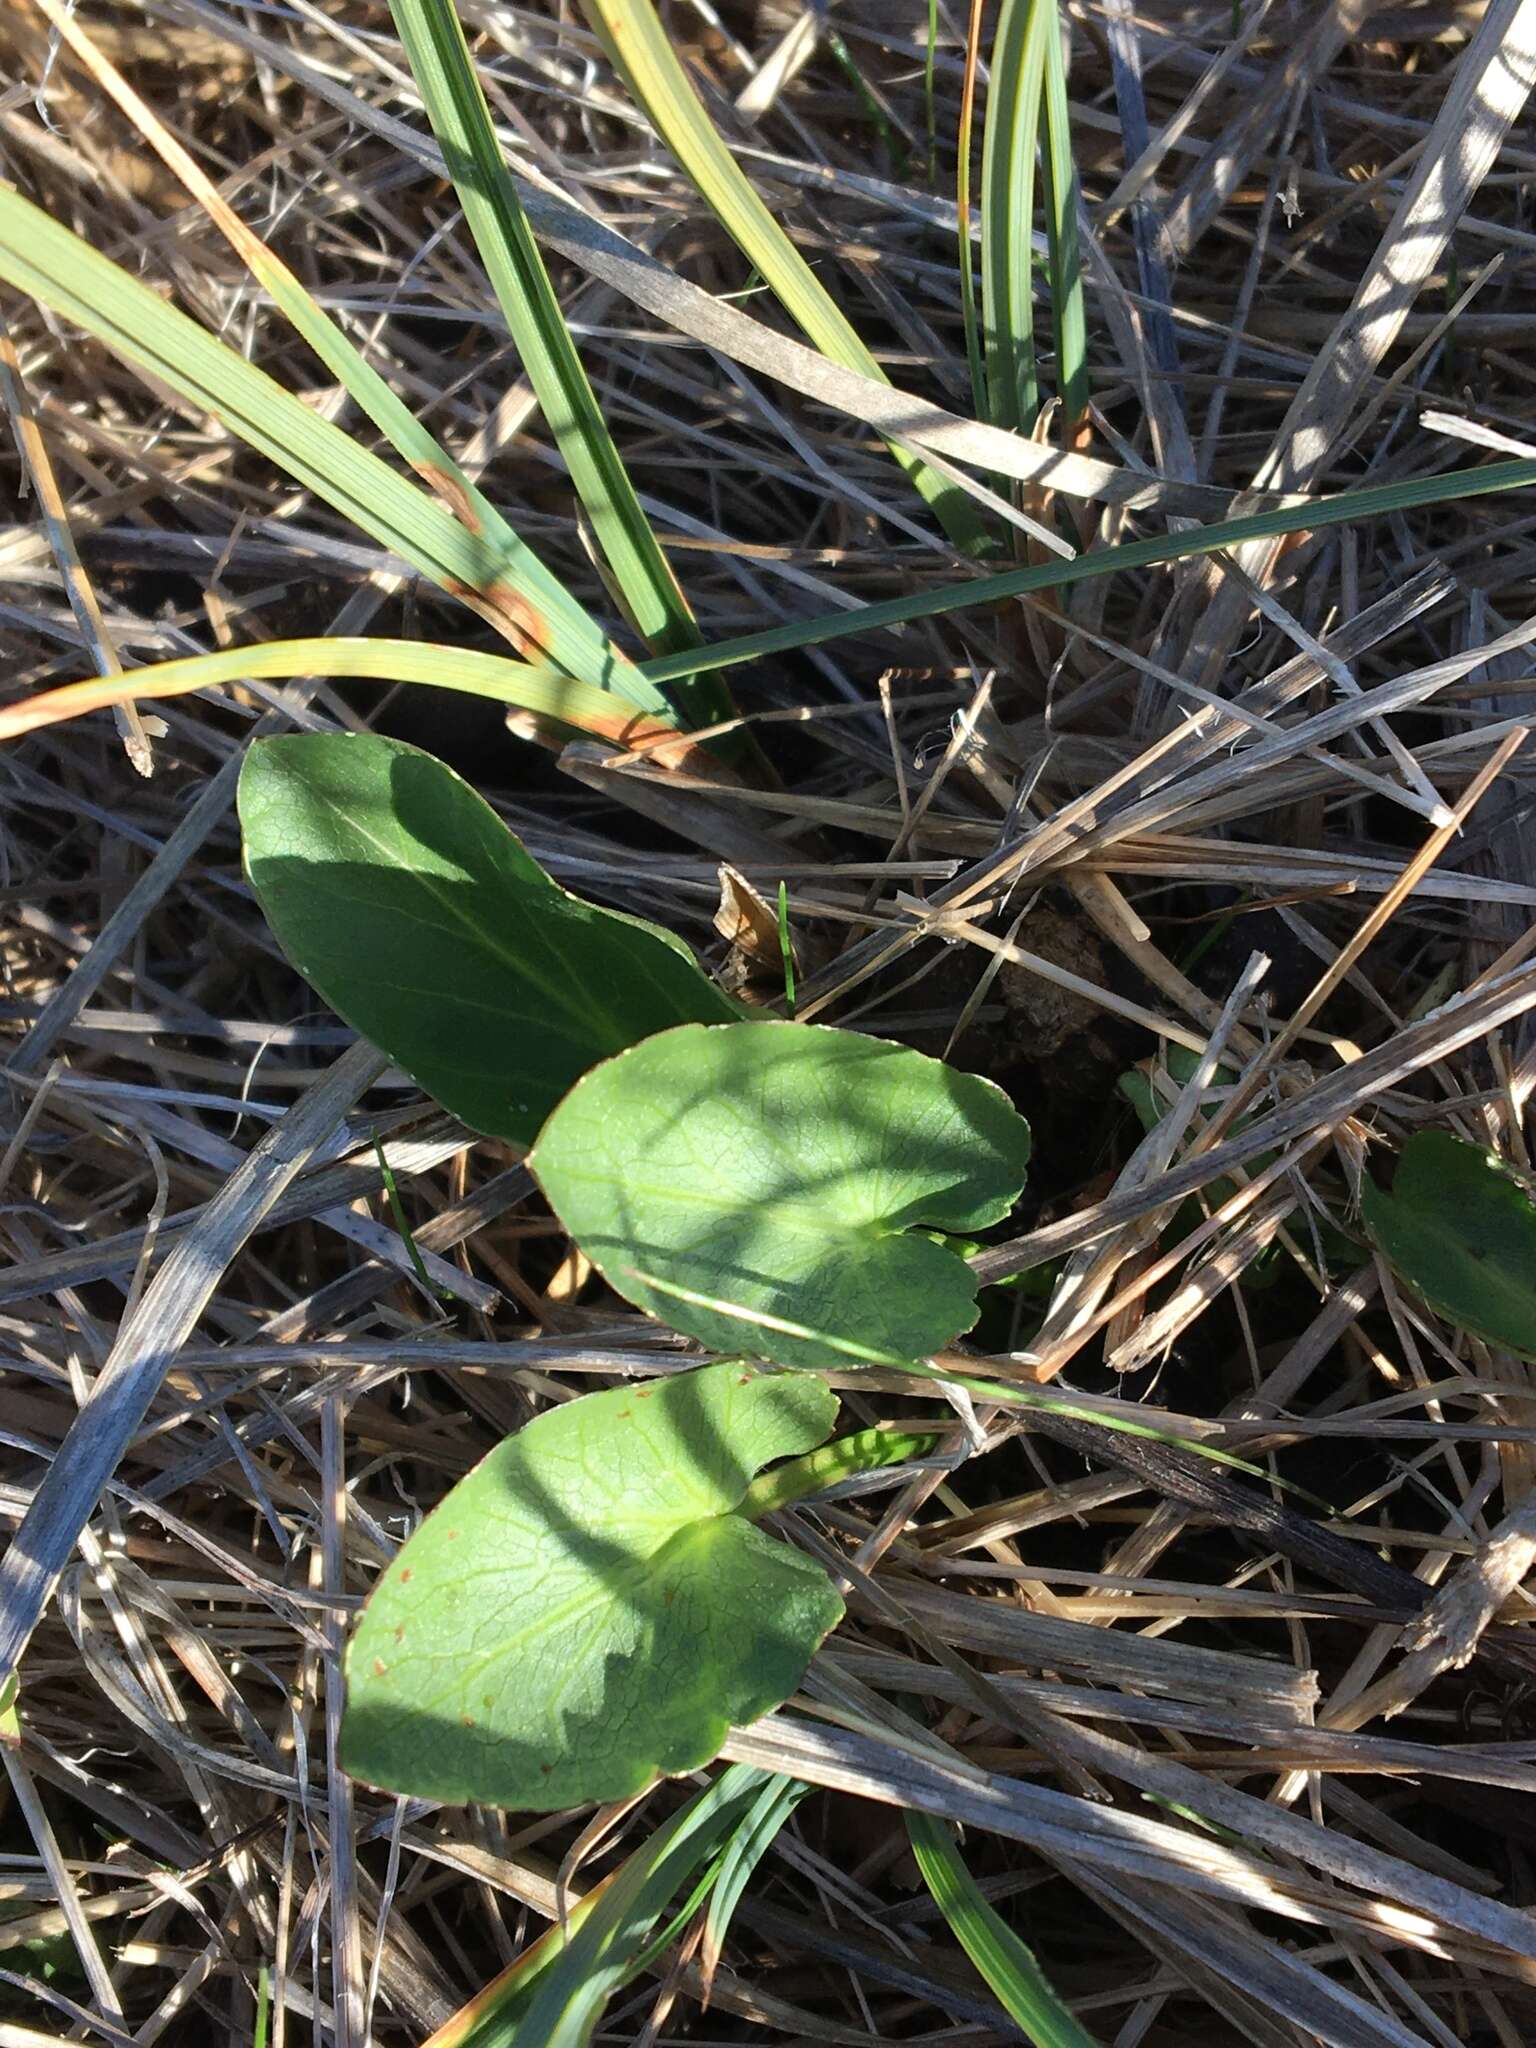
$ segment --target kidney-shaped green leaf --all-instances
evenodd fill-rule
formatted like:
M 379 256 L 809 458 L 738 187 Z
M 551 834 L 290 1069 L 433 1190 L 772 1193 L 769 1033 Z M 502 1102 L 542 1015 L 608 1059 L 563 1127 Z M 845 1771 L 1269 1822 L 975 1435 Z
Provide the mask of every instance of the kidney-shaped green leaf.
M 971 1326 L 977 1314 L 974 1275 L 955 1251 L 908 1226 L 965 1232 L 1005 1216 L 1022 1187 L 1029 1148 L 1029 1128 L 996 1086 L 907 1048 L 844 1031 L 775 1021 L 668 1030 L 593 1070 L 564 1098 L 542 1133 L 530 1163 L 563 1224 L 617 1290 L 640 1306 L 719 1351 L 747 1350 L 795 1365 L 826 1369 L 867 1355 L 919 1361 Z
M 528 1144 L 564 1091 L 593 1063 L 658 1030 L 688 1020 L 716 1021 L 740 1015 L 679 942 L 658 928 L 574 897 L 556 885 L 484 801 L 444 763 L 402 742 L 363 734 L 284 736 L 253 744 L 242 770 L 239 797 L 247 873 L 273 931 L 289 958 L 331 1006 L 455 1114 L 476 1129 Z
M 1390 1191 L 1367 1180 L 1361 1194 L 1361 1215 L 1374 1243 L 1409 1286 L 1449 1320 L 1488 1341 L 1536 1358 L 1536 1204 L 1490 1151 L 1440 1131 L 1424 1131 L 1410 1138 L 1399 1155 Z
M 351 1774 L 383 1787 L 428 1798 L 539 1811 L 628 1798 L 660 1775 L 684 1773 L 716 1755 L 730 1725 L 750 1721 L 783 1702 L 843 1610 L 840 1598 L 818 1566 L 733 1512 L 760 1466 L 820 1444 L 836 1416 L 837 1400 L 820 1381 L 735 1363 L 582 1397 L 543 1414 L 481 1461 L 409 1540 L 370 1596 L 348 1653 L 341 1761 Z

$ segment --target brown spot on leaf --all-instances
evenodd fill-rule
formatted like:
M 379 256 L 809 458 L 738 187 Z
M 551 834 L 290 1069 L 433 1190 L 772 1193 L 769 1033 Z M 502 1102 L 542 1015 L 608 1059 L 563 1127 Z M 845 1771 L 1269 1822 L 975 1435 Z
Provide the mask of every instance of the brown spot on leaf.
M 685 770 L 710 783 L 739 786 L 740 778 L 697 741 L 641 711 L 592 722 L 590 729 L 626 748 L 643 764 L 653 764 L 670 771 Z
M 393 1636 L 397 1645 L 403 1641 L 406 1632 L 404 1623 L 398 1623 L 393 1630 Z
M 409 1567 L 404 1567 L 399 1574 L 399 1583 L 402 1585 L 408 1584 L 413 1576 L 413 1568 Z
M 497 624 L 518 652 L 524 654 L 541 654 L 547 651 L 551 637 L 549 624 L 529 600 L 503 582 L 497 581 L 483 593 L 493 623 Z
M 424 482 L 471 534 L 479 537 L 483 531 L 483 523 L 465 486 L 455 477 L 438 465 L 430 463 L 419 463 L 414 465 Z
M 483 588 L 476 588 L 457 578 L 444 578 L 444 587 L 494 625 L 517 653 L 528 659 L 547 655 L 550 639 L 550 628 L 543 616 L 531 602 L 504 581 L 495 580 Z
M 458 1539 L 460 1532 L 456 1529 L 449 1529 L 445 1534 L 445 1540 L 450 1542 Z
M 476 1724 L 474 1718 L 466 1712 L 461 1712 L 460 1717 L 461 1724 L 467 1728 L 473 1728 Z
M 386 1675 L 388 1668 L 380 1658 L 375 1657 L 372 1666 L 374 1675 L 381 1678 Z

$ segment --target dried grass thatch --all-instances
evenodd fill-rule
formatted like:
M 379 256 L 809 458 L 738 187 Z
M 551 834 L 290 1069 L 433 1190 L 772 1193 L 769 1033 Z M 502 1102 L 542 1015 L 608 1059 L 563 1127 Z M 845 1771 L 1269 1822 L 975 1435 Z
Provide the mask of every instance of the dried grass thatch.
M 665 1787 L 582 1859 L 588 1812 L 537 1820 L 376 1798 L 332 1769 L 346 1618 L 423 1506 L 542 1403 L 689 1355 L 594 1290 L 509 1151 L 453 1126 L 332 1021 L 278 956 L 241 879 L 231 794 L 251 732 L 380 721 L 463 762 L 561 880 L 713 946 L 721 861 L 765 889 L 785 876 L 803 959 L 801 1012 L 904 1036 L 1003 1078 L 1037 1125 L 1033 1203 L 982 1269 L 1039 1275 L 987 1369 L 1073 1388 L 1076 1415 L 953 1417 L 946 1466 L 797 1518 L 851 1580 L 851 1617 L 787 1709 L 733 1736 L 728 1752 L 819 1786 L 756 1875 L 704 2012 L 698 1968 L 666 1963 L 607 2013 L 603 2038 L 855 2043 L 1013 2038 L 916 1883 L 896 1807 L 963 1820 L 969 1859 L 1093 2034 L 1118 2044 L 1498 2044 L 1536 2038 L 1532 1849 L 1536 1392 L 1529 1364 L 1443 1327 L 1368 1254 L 1331 1277 L 1317 1219 L 1346 1217 L 1371 1148 L 1434 1122 L 1531 1166 L 1536 517 L 1519 495 L 1467 499 L 764 660 L 735 673 L 738 702 L 778 776 L 753 790 L 593 744 L 539 753 L 484 703 L 269 682 L 43 731 L 0 755 L 8 1094 L 0 1172 L 3 1516 L 26 1529 L 0 1572 L 0 1646 L 26 1659 L 3 1842 L 8 1925 L 0 2042 L 423 2042 L 534 1936 L 678 1797 Z M 1405 482 L 1533 433 L 1532 3 L 1070 8 L 1072 116 L 1085 201 L 1092 431 L 1047 460 L 971 418 L 949 195 L 967 24 L 939 7 L 930 178 L 925 7 L 851 0 L 834 11 L 679 4 L 670 19 L 744 165 L 878 352 L 925 448 L 1024 479 L 1021 509 L 1087 548 L 1220 517 L 1247 495 Z M 625 239 L 549 208 L 536 222 L 614 432 L 710 639 L 950 584 L 965 574 L 872 432 L 893 416 L 789 335 L 565 10 L 464 7 L 516 167 Z M 81 7 L 79 25 L 570 584 L 613 617 L 555 457 L 424 133 L 385 8 L 123 0 Z M 212 647 L 369 629 L 490 646 L 490 634 L 191 409 L 12 296 L 0 380 L 18 432 L 0 566 L 6 697 Z M 16 184 L 349 427 L 358 420 L 183 188 L 28 5 L 0 17 L 0 151 Z M 1267 1465 L 1307 1498 L 1091 1420 L 1094 1407 Z M 1208 1050 L 1240 1075 L 1201 1100 L 1166 1077 L 1162 1047 Z M 1172 1111 L 1147 1146 L 1113 1082 L 1139 1059 Z M 422 1294 L 382 1193 L 382 1138 L 436 1296 Z M 863 1372 L 843 1388 L 855 1415 L 921 1400 L 911 1384 Z

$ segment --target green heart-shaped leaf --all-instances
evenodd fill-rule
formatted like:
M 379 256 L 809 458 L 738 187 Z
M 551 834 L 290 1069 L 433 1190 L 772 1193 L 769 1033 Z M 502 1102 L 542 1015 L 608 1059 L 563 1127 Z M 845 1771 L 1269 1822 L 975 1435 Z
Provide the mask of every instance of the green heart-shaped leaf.
M 1409 1286 L 1449 1320 L 1488 1341 L 1536 1358 L 1536 1204 L 1488 1150 L 1436 1130 L 1411 1136 L 1399 1156 L 1390 1192 L 1367 1180 L 1361 1195 L 1361 1215 L 1374 1243 Z
M 963 1232 L 997 1222 L 1018 1198 L 1029 1152 L 1029 1128 L 996 1086 L 906 1048 L 849 1032 L 775 1021 L 670 1029 L 591 1071 L 563 1100 L 545 1127 L 530 1163 L 565 1227 L 617 1290 L 638 1305 L 719 1351 L 747 1350 L 794 1365 L 826 1369 L 866 1356 L 920 1361 L 972 1325 L 977 1313 L 974 1277 L 961 1256 L 909 1225 Z
M 349 1650 L 341 1758 L 348 1772 L 383 1787 L 450 1802 L 479 1801 L 525 1811 L 628 1798 L 662 1774 L 680 1774 L 713 1758 L 731 1725 L 752 1720 L 784 1701 L 843 1608 L 819 1567 L 734 1513 L 759 1466 L 818 1445 L 831 1429 L 838 1401 L 820 1381 L 735 1363 L 586 1396 L 543 1414 L 492 1453 L 453 1490 L 404 1547 L 369 1599 Z
M 740 1015 L 679 942 L 655 926 L 584 902 L 556 885 L 484 801 L 450 768 L 414 747 L 372 735 L 300 735 L 261 740 L 247 754 L 238 791 L 247 873 L 274 933 L 293 963 L 332 1008 L 393 1059 L 450 1111 L 478 1130 L 528 1144 L 565 1090 L 594 1062 L 664 1027 L 692 1019 L 714 1022 Z

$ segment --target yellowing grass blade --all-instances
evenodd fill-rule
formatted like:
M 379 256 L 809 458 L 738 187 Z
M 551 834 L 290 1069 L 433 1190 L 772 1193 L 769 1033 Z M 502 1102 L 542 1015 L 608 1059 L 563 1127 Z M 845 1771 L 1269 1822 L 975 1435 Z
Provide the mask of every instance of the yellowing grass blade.
M 640 503 L 593 393 L 502 155 L 453 0 L 391 0 L 392 13 L 471 232 L 531 384 L 593 526 L 596 539 L 639 632 L 658 653 L 678 652 L 700 643 L 698 628 Z M 726 692 L 718 685 L 704 685 L 689 709 L 699 723 L 728 718 L 733 710 Z
M 583 8 L 628 89 L 725 228 L 816 347 L 838 363 L 885 382 L 884 373 L 747 178 L 709 118 L 649 0 L 582 0 Z M 963 490 L 917 457 L 896 446 L 892 450 L 957 547 L 979 553 L 989 537 L 976 509 Z
M 452 467 L 442 466 L 441 452 L 274 257 L 258 274 L 323 358 L 429 476 L 438 497 L 412 483 L 176 308 L 12 189 L 0 187 L 0 279 L 39 300 L 223 425 L 361 528 L 495 624 L 513 646 L 671 723 L 670 706 L 534 554 Z
M 681 736 L 669 721 L 638 711 L 593 685 L 501 656 L 439 644 L 380 638 L 334 636 L 259 643 L 147 666 L 116 677 L 94 677 L 43 692 L 0 709 L 0 741 L 127 701 L 167 698 L 249 679 L 289 680 L 314 674 L 437 687 L 489 698 L 524 711 L 559 734 L 583 733 L 624 746 L 650 745 L 652 756 L 670 765 L 686 760 L 699 770 L 719 775 L 720 763 Z

